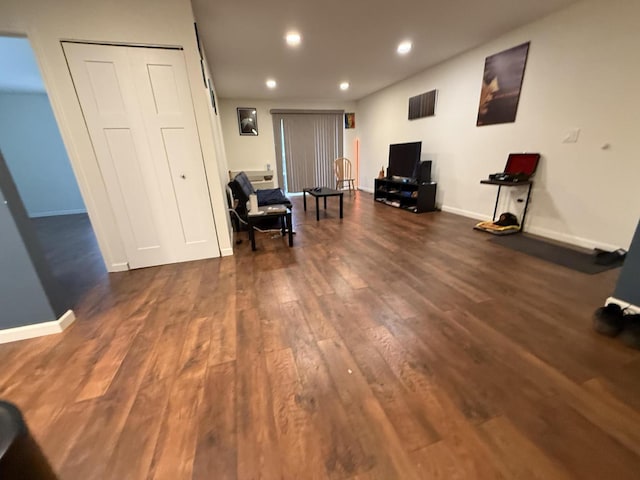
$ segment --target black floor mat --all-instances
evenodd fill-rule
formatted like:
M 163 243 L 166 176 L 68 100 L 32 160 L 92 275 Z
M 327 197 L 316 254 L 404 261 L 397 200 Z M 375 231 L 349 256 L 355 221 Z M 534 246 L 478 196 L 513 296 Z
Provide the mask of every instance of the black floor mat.
M 490 241 L 511 249 L 533 256 L 546 261 L 588 274 L 596 274 L 622 265 L 623 259 L 608 265 L 596 264 L 596 254 L 585 253 L 569 248 L 561 246 L 521 234 L 507 236 L 499 236 L 491 238 Z

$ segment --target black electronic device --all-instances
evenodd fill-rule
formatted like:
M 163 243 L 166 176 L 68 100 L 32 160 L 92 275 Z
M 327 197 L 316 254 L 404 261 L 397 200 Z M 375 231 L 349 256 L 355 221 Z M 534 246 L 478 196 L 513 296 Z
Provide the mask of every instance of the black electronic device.
M 429 160 L 420 162 L 416 177 L 417 182 L 420 184 L 427 183 L 431 183 L 431 175 L 432 161 Z
M 526 174 L 522 173 L 516 173 L 512 174 L 506 173 L 500 172 L 502 173 L 490 174 L 488 179 L 492 180 L 508 182 L 518 182 L 525 181 L 529 180 L 530 176 Z
M 412 143 L 391 144 L 389 148 L 389 164 L 387 174 L 388 177 L 401 177 L 415 179 L 417 175 L 417 171 L 420 160 L 422 142 L 410 142 Z

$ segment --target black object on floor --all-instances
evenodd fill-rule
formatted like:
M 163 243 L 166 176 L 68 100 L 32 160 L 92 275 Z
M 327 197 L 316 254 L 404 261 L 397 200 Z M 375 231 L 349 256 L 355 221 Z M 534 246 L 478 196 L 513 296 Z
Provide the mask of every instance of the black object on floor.
M 29 479 L 34 480 L 58 480 L 42 451 L 30 432 L 19 409 L 14 405 L 8 402 L 0 401 L 0 478 L 7 480 Z
M 628 346 L 636 349 L 640 349 L 640 314 L 628 314 L 624 316 L 624 329 L 620 335 L 620 339 Z
M 622 265 L 624 258 L 623 256 L 619 261 L 606 265 L 596 263 L 596 256 L 593 254 L 585 253 L 524 235 L 520 234 L 517 235 L 493 237 L 489 240 L 500 245 L 544 260 L 553 263 L 587 274 L 596 274 Z
M 624 313 L 622 309 L 618 304 L 611 303 L 603 307 L 598 308 L 594 314 L 593 320 L 593 324 L 595 331 L 606 336 L 615 337 L 622 331 L 624 324 Z
M 627 252 L 623 249 L 619 249 L 611 252 L 596 248 L 594 249 L 595 255 L 595 263 L 602 265 L 607 265 L 614 264 L 618 262 L 623 262 L 626 256 Z

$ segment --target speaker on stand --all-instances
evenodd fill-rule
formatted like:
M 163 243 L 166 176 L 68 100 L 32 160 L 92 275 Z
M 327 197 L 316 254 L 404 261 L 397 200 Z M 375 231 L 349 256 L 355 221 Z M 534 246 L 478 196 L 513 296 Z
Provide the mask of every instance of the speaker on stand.
M 416 176 L 418 184 L 431 183 L 431 171 L 432 163 L 431 159 L 426 161 L 422 161 L 418 166 L 418 171 Z

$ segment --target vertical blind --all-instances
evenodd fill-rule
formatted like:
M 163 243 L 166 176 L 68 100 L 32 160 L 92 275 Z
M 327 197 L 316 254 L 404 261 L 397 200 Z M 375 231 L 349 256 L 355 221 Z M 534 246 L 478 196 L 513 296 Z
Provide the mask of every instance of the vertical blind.
M 335 178 L 333 163 L 336 158 L 343 156 L 343 111 L 280 111 L 272 110 L 279 182 L 288 192 L 300 192 L 303 188 L 319 186 L 335 187 Z

